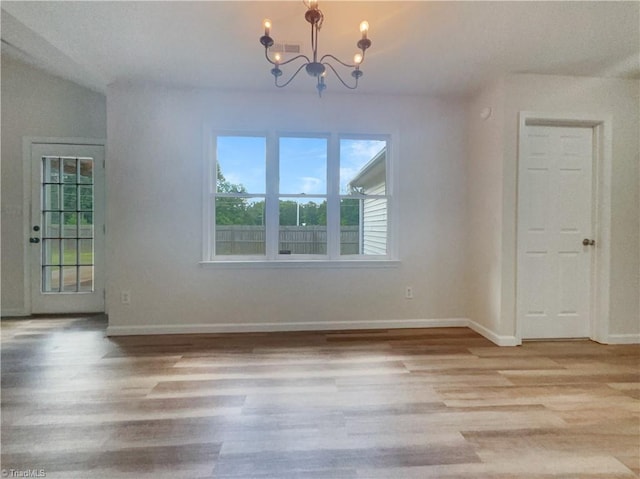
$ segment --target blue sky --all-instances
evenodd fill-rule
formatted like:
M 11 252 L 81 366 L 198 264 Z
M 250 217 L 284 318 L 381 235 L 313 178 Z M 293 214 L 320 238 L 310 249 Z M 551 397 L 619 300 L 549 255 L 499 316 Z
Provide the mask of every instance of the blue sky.
M 326 170 L 327 140 L 323 138 L 305 138 L 283 137 L 280 140 L 280 192 L 286 194 L 296 194 L 303 193 L 310 195 L 326 194 Z M 231 183 L 244 185 L 249 193 L 258 194 L 265 193 L 265 183 L 266 169 L 265 165 L 266 151 L 265 138 L 255 137 L 223 136 L 218 138 L 217 149 L 217 158 L 223 174 Z M 386 142 L 378 140 L 364 140 L 342 139 L 340 146 L 340 185 L 342 193 L 346 193 L 346 185 L 368 161 L 383 148 Z

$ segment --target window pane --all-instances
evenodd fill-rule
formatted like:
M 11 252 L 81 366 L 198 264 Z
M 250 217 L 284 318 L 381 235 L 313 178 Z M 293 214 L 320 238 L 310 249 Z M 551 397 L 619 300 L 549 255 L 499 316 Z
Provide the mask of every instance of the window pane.
M 323 138 L 298 138 L 284 137 L 279 139 L 279 164 L 280 194 L 327 194 L 327 140 Z
M 361 228 L 362 234 L 361 245 L 361 254 L 368 255 L 387 255 L 387 249 L 388 228 L 387 219 L 387 199 L 363 199 L 362 202 L 362 221 Z
M 216 231 L 215 255 L 265 255 L 265 198 L 219 198 L 215 199 Z
M 349 255 L 360 254 L 361 250 L 361 240 L 360 221 L 362 200 L 358 199 L 342 199 L 340 203 L 340 251 L 341 255 Z
M 327 243 L 326 198 L 281 198 L 279 202 L 280 221 L 279 238 L 279 254 L 327 254 Z
M 340 194 L 355 194 L 386 195 L 386 141 L 380 140 L 370 140 L 340 139 Z
M 228 136 L 218 136 L 216 143 L 216 158 L 217 164 L 216 191 L 220 193 L 241 193 L 262 194 L 266 192 L 266 138 L 262 137 Z

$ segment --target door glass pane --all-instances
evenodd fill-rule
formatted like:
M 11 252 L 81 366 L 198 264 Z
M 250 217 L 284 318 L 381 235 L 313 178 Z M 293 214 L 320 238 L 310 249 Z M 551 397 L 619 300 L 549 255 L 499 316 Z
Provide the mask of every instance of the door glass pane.
M 79 183 L 83 183 L 92 184 L 93 182 L 93 159 L 79 159 L 80 166 L 80 170 Z
M 63 258 L 62 265 L 77 265 L 77 239 L 64 239 L 63 242 Z
M 93 186 L 78 186 L 79 196 L 79 209 L 85 211 L 89 211 L 93 210 Z
M 63 286 L 63 292 L 74 292 L 78 291 L 77 282 L 77 266 L 62 266 Z
M 63 158 L 63 183 L 77 183 L 77 158 Z
M 43 239 L 42 242 L 42 250 L 43 252 L 42 263 L 44 266 L 55 265 L 60 265 L 60 239 Z
M 84 265 L 93 265 L 93 239 L 78 239 L 79 245 L 79 264 Z
M 94 235 L 93 217 L 93 213 L 87 212 L 80 212 L 79 215 L 80 222 L 79 229 L 79 237 L 84 238 L 92 238 Z
M 56 183 L 60 182 L 60 159 L 57 157 L 44 157 L 43 179 L 45 183 Z
M 60 220 L 61 216 L 59 212 L 44 212 L 43 233 L 44 237 L 52 238 L 56 238 L 60 237 Z
M 93 291 L 93 276 L 94 266 L 79 266 L 79 286 L 78 291 L 83 292 L 89 292 Z
M 62 237 L 77 237 L 77 218 L 78 214 L 76 213 L 64 212 L 66 213 L 62 213 L 63 222 L 62 229 Z
M 77 200 L 78 187 L 75 185 L 63 185 L 63 202 L 62 209 L 65 211 L 77 211 L 78 207 Z
M 44 184 L 43 205 L 43 210 L 60 210 L 60 185 L 56 184 Z
M 56 266 L 44 266 L 43 271 L 42 292 L 60 292 L 60 267 Z

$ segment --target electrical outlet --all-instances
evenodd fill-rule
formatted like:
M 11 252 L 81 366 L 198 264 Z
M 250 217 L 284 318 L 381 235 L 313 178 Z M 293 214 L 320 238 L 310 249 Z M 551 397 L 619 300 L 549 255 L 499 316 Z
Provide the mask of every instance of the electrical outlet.
M 121 294 L 121 303 L 124 304 L 130 304 L 131 300 L 131 296 L 130 291 L 122 291 Z
M 413 299 L 413 289 L 411 286 L 407 286 L 405 292 L 405 299 Z

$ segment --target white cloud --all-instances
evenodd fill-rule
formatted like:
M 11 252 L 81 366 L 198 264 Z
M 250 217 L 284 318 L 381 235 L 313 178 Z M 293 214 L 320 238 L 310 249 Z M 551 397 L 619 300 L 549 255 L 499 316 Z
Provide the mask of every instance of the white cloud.
M 310 194 L 316 194 L 325 193 L 320 189 L 323 183 L 320 178 L 312 177 L 299 177 L 300 183 L 299 189 L 301 193 Z

